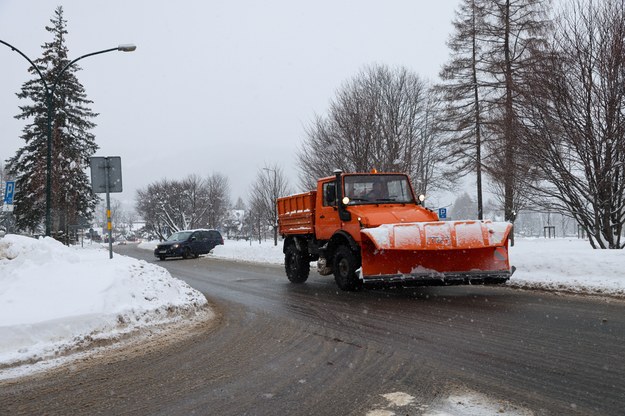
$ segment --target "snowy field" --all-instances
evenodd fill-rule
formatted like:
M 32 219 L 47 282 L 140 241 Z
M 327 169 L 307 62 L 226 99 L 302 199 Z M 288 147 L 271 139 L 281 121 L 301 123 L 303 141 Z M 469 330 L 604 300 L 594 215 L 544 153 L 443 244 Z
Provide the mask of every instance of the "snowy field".
M 9 235 L 0 240 L 0 380 L 42 370 L 62 361 L 66 353 L 88 349 L 94 345 L 110 345 L 126 336 L 159 331 L 164 327 L 180 324 L 193 319 L 210 319 L 211 314 L 204 296 L 157 265 L 118 255 L 110 261 L 106 247 L 95 244 L 68 248 L 50 238 L 38 239 Z M 592 250 L 587 241 L 574 239 L 518 239 L 510 254 L 511 262 L 518 269 L 508 284 L 513 287 L 550 290 L 625 298 L 625 253 L 621 250 Z M 207 256 L 249 262 L 283 264 L 282 245 L 274 246 L 272 241 L 252 242 L 227 240 L 223 246 L 218 246 Z M 143 249 L 152 250 L 156 242 L 140 244 Z

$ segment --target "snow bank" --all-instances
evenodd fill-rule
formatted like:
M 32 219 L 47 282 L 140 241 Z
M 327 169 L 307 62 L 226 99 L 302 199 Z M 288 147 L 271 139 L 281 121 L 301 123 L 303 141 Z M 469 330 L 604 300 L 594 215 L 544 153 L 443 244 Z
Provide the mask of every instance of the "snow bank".
M 0 369 L 25 362 L 35 362 L 59 355 L 76 347 L 97 341 L 111 340 L 134 331 L 177 321 L 206 309 L 206 297 L 185 283 L 172 277 L 165 269 L 145 262 L 117 255 L 111 261 L 106 251 L 94 246 L 83 249 L 76 247 L 69 248 L 51 238 L 36 239 L 8 234 L 0 242 Z
M 514 287 L 527 288 L 537 288 L 549 290 L 559 290 L 568 292 L 625 297 L 625 250 L 596 250 L 592 248 L 587 240 L 571 238 L 549 239 L 537 239 L 517 239 L 514 247 L 510 247 L 510 263 L 518 268 L 508 284 Z

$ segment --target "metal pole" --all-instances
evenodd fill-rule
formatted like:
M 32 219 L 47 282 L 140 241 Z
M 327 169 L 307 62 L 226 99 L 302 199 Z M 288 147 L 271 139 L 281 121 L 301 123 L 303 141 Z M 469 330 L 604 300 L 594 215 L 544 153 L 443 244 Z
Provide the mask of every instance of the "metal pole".
M 107 215 L 107 222 L 109 250 L 109 258 L 111 259 L 113 258 L 112 243 L 112 226 L 111 222 L 110 199 L 110 193 L 109 174 L 110 168 L 109 159 L 107 156 L 105 159 L 105 173 L 106 193 Z
M 46 186 L 46 200 L 45 235 L 50 237 L 51 233 L 51 164 L 52 142 L 52 129 L 53 107 L 53 94 L 60 79 L 62 74 L 72 65 L 78 61 L 87 57 L 114 51 L 133 52 L 137 47 L 133 45 L 120 45 L 117 47 L 103 50 L 83 55 L 69 62 L 59 73 L 55 78 L 51 89 L 49 88 L 42 73 L 32 60 L 17 48 L 4 41 L 0 40 L 0 42 L 19 54 L 27 60 L 32 66 L 39 76 L 43 84 L 45 89 L 47 112 L 47 152 L 46 167 L 47 171 Z
M 54 108 L 53 96 L 61 77 L 69 67 L 78 61 L 87 57 L 100 54 L 119 50 L 118 47 L 99 51 L 83 55 L 71 61 L 62 68 L 55 78 L 52 87 L 47 91 L 48 120 L 47 139 L 47 169 L 46 192 L 46 236 L 50 236 L 51 232 L 51 188 L 52 165 L 51 161 L 52 157 L 52 123 Z

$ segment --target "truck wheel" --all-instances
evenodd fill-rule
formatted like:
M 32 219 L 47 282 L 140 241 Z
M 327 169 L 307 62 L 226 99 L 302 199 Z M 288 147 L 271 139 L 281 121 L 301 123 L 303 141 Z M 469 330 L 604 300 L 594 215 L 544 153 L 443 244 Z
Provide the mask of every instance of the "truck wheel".
M 339 246 L 334 255 L 333 269 L 336 283 L 341 290 L 348 291 L 353 291 L 357 290 L 361 287 L 361 283 L 356 273 L 357 263 L 356 257 L 352 251 L 346 246 Z
M 304 283 L 309 276 L 310 264 L 305 255 L 299 251 L 294 244 L 289 244 L 285 251 L 285 268 L 287 276 L 290 282 L 295 283 Z

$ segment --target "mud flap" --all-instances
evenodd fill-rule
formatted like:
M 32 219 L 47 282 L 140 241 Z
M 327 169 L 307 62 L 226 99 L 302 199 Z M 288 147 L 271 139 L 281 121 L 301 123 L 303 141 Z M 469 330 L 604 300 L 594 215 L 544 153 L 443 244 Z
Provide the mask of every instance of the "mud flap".
M 419 284 L 451 284 L 496 283 L 505 282 L 511 275 L 508 252 L 508 238 L 512 225 L 504 222 L 478 221 L 450 221 L 440 222 L 387 224 L 378 227 L 361 230 L 362 277 L 365 282 L 411 282 Z

